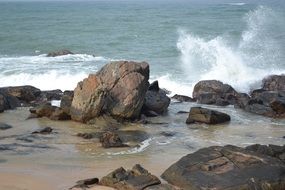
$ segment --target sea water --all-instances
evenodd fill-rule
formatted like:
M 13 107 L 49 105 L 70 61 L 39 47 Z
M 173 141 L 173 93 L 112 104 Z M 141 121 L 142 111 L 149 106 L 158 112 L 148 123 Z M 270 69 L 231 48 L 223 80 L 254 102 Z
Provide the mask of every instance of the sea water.
M 169 90 L 174 94 L 177 93 L 191 95 L 193 87 L 198 80 L 211 79 L 216 79 L 229 84 L 241 92 L 247 92 L 260 86 L 262 78 L 270 74 L 280 74 L 285 72 L 285 1 L 281 0 L 271 1 L 232 1 L 226 0 L 204 1 L 183 0 L 173 1 L 164 0 L 154 1 L 130 0 L 109 0 L 105 1 L 62 1 L 16 2 L 12 1 L 0 2 L 0 86 L 32 85 L 44 90 L 56 89 L 71 90 L 75 88 L 76 84 L 90 73 L 94 73 L 108 62 L 118 60 L 125 60 L 148 61 L 151 71 L 150 76 L 151 80 L 159 80 L 160 86 Z M 61 49 L 68 49 L 76 54 L 51 58 L 45 56 L 49 52 Z

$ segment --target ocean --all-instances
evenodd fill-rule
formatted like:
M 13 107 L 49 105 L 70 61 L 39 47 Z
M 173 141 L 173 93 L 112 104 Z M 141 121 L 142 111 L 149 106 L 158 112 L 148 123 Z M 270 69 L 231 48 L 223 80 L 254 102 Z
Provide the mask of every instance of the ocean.
M 198 80 L 209 79 L 217 79 L 229 84 L 241 92 L 247 92 L 257 87 L 265 75 L 285 73 L 285 1 L 230 1 L 226 0 L 212 1 L 176 1 L 108 0 L 106 1 L 64 1 L 22 2 L 0 2 L 0 86 L 32 85 L 44 90 L 56 89 L 69 90 L 74 89 L 77 83 L 90 73 L 94 73 L 106 63 L 116 60 L 126 60 L 147 61 L 150 65 L 151 73 L 150 80 L 159 80 L 160 86 L 169 90 L 173 93 L 191 95 L 193 87 Z M 54 51 L 66 48 L 76 54 L 52 58 L 45 57 L 48 52 Z

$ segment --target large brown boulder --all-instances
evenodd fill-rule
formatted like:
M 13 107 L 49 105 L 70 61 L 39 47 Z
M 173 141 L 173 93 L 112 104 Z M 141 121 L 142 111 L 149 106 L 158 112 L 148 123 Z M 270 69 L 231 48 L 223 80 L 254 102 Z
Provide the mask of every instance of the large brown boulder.
M 269 76 L 263 79 L 263 85 L 262 89 L 268 91 L 285 91 L 285 75 L 273 75 Z
M 192 95 L 194 99 L 197 99 L 198 103 L 207 104 L 214 104 L 218 105 L 223 106 L 231 104 L 235 104 L 239 96 L 239 93 L 235 91 L 235 89 L 229 85 L 216 80 L 205 80 L 197 83 L 194 87 L 194 89 Z
M 217 124 L 226 122 L 230 121 L 230 116 L 224 113 L 213 110 L 208 109 L 199 107 L 192 107 L 190 110 L 189 115 L 186 121 L 187 124 L 190 124 L 198 122 L 199 123 L 213 124 Z
M 86 122 L 105 113 L 105 114 L 109 114 L 117 118 L 130 119 L 136 118 L 139 116 L 144 100 L 145 95 L 149 85 L 148 81 L 149 77 L 149 65 L 144 62 L 117 61 L 119 62 L 112 62 L 106 65 L 99 71 L 95 74 L 91 74 L 81 82 L 80 81 L 74 91 L 74 96 L 70 112 L 73 120 L 82 122 Z
M 196 152 L 185 156 L 171 166 L 163 173 L 161 177 L 170 183 L 184 189 L 199 190 L 203 189 L 228 190 L 254 190 L 258 189 L 263 190 L 285 190 L 285 166 L 283 162 L 277 158 L 233 146 L 229 145 L 224 147 L 219 146 L 200 149 Z

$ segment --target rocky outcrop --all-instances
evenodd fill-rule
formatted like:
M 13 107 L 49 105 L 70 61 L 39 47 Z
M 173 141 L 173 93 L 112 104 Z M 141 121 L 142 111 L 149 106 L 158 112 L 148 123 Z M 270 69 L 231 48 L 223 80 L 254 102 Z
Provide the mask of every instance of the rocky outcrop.
M 61 99 L 60 106 L 61 109 L 65 112 L 69 114 L 70 114 L 70 109 L 71 107 L 74 94 L 73 91 L 65 91 Z
M 264 78 L 262 82 L 263 82 L 262 89 L 266 91 L 285 91 L 285 75 L 273 75 L 269 76 L 265 78 Z
M 61 108 L 55 107 L 57 106 L 53 106 L 49 103 L 45 103 L 47 104 L 40 105 L 30 109 L 31 114 L 29 117 L 29 119 L 34 118 L 38 118 L 45 117 L 49 118 L 53 120 L 70 120 L 71 118 L 70 114 L 66 112 L 66 111 Z
M 193 94 L 192 93 L 193 98 L 197 100 L 199 102 L 197 103 L 206 104 L 213 104 L 221 106 L 224 106 L 232 104 L 233 105 L 235 104 L 239 96 L 239 93 L 237 92 L 229 85 L 216 80 L 205 80 L 197 83 L 194 87 Z
M 49 134 L 54 130 L 50 127 L 47 127 L 43 128 L 43 129 L 32 132 L 32 134 L 43 134 L 44 135 Z
M 40 89 L 38 89 L 32 86 L 17 86 L 13 87 L 6 87 L 0 88 L 0 92 L 4 93 L 10 96 L 16 97 L 19 100 L 23 102 L 30 102 L 36 100 L 38 96 L 39 97 L 41 93 Z
M 150 86 L 147 92 L 146 93 L 142 110 L 142 113 L 146 115 L 147 116 L 156 116 L 160 114 L 162 114 L 166 112 L 170 103 L 170 98 L 167 96 L 165 91 L 159 88 L 159 86 L 158 81 L 154 81 Z
M 199 123 L 213 124 L 217 124 L 226 122 L 230 121 L 230 116 L 224 113 L 213 110 L 208 109 L 199 107 L 191 107 L 189 115 L 186 121 L 187 124 L 190 124 L 198 122 Z
M 60 100 L 62 98 L 63 94 L 63 92 L 59 89 L 57 89 L 55 90 L 42 91 L 41 94 L 41 99 L 47 101 L 56 100 Z
M 51 52 L 47 54 L 47 57 L 55 57 L 64 55 L 73 54 L 75 54 L 68 50 L 58 50 L 60 51 Z
M 283 75 L 274 75 L 268 77 L 263 80 L 263 84 L 261 89 L 257 89 L 252 91 L 249 98 L 246 100 L 244 100 L 242 104 L 238 104 L 237 106 L 249 112 L 270 117 L 280 118 L 284 118 L 285 116 L 285 76 Z
M 117 169 L 101 179 L 99 183 L 105 186 L 109 186 L 119 190 L 127 190 L 125 189 L 132 190 L 142 190 L 150 186 L 157 185 L 161 183 L 159 179 L 155 176 L 149 173 L 148 171 L 138 164 L 136 164 L 130 171 L 126 171 L 123 167 Z
M 188 96 L 175 94 L 172 98 L 173 99 L 175 99 L 180 102 L 195 102 L 196 100 Z
M 116 118 L 131 119 L 137 118 L 139 115 L 144 102 L 144 98 L 149 85 L 148 81 L 149 75 L 149 65 L 144 62 L 138 63 L 136 62 L 120 61 L 118 62 L 112 62 L 106 65 L 99 71 L 95 74 L 91 74 L 81 82 L 79 82 L 74 92 L 74 96 L 70 112 L 73 120 L 82 122 L 86 122 L 103 114 L 108 114 Z
M 173 185 L 186 189 L 215 189 L 220 190 L 224 189 L 231 190 L 240 190 L 244 189 L 253 190 L 257 189 L 264 190 L 281 190 L 285 189 L 285 166 L 283 162 L 276 158 L 234 146 L 229 145 L 224 147 L 219 146 L 200 149 L 192 154 L 185 156 L 171 166 L 163 173 L 161 177 Z

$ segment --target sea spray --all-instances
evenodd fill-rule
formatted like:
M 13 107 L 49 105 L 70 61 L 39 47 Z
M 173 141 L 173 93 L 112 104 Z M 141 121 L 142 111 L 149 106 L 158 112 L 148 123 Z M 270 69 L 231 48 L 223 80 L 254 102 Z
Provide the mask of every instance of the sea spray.
M 278 68 L 279 60 L 282 60 L 281 47 L 276 40 L 272 38 L 270 34 L 268 34 L 269 30 L 265 27 L 269 27 L 272 22 L 283 22 L 278 19 L 274 20 L 274 13 L 271 9 L 260 6 L 257 9 L 246 14 L 245 19 L 247 23 L 247 27 L 240 38 L 239 44 L 235 47 L 230 47 L 226 38 L 221 36 L 208 40 L 199 37 L 188 32 L 180 32 L 180 36 L 176 46 L 181 53 L 181 62 L 182 68 L 186 73 L 191 73 L 189 77 L 192 82 L 192 86 L 200 80 L 207 80 L 216 79 L 229 84 L 238 90 L 243 92 L 247 92 L 254 88 L 258 88 L 260 85 L 260 81 L 266 76 L 272 74 L 280 74 L 285 72 L 285 70 Z M 266 20 L 269 16 L 270 22 Z

